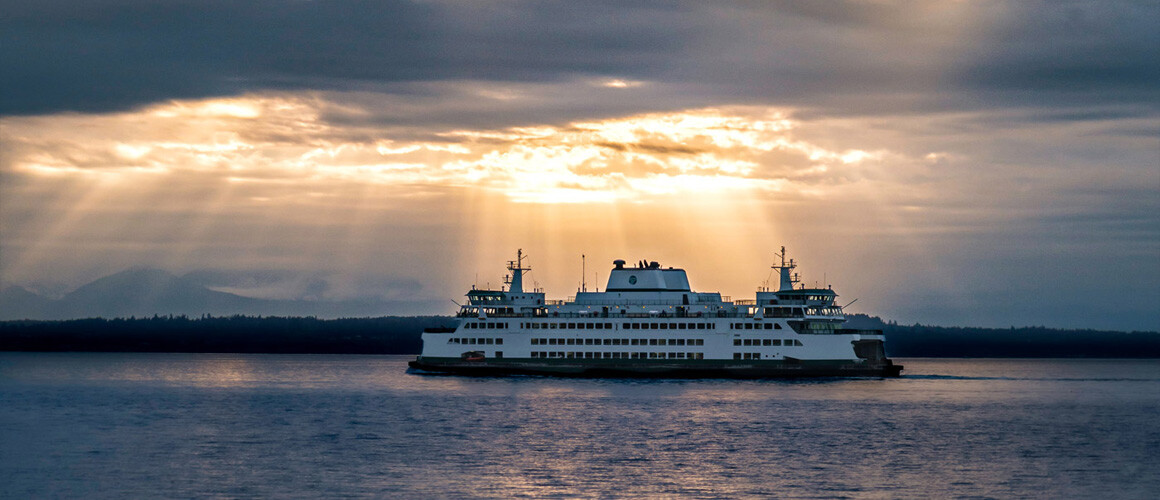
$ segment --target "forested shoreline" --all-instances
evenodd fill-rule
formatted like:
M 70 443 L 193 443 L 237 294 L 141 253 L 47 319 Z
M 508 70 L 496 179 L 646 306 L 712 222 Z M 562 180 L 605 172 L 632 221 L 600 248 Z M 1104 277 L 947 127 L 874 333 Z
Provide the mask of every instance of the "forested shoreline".
M 310 317 L 261 317 L 240 315 L 225 317 L 156 316 L 148 318 L 87 319 L 48 321 L 33 320 L 0 322 L 0 350 L 15 351 L 186 352 L 241 353 L 417 354 L 421 347 L 420 335 L 424 328 L 446 326 L 454 323 L 453 318 L 436 316 L 321 319 Z
M 425 328 L 452 326 L 456 318 L 439 316 L 320 319 L 312 317 L 272 317 L 240 316 L 218 317 L 155 316 L 146 318 L 96 318 L 52 321 L 30 320 L 0 322 L 0 351 L 182 352 L 237 353 L 414 354 L 421 350 L 420 335 Z M 887 355 L 899 357 L 1027 357 L 1160 358 L 1160 332 L 1128 332 L 1054 329 L 1039 327 L 999 329 L 901 325 L 864 315 L 850 315 L 850 327 L 882 330 L 887 336 Z

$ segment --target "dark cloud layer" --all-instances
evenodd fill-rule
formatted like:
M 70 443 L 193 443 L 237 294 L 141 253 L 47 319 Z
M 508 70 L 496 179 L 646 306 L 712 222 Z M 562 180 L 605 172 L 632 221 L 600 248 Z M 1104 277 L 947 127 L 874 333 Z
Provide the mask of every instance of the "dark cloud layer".
M 225 290 L 265 299 L 453 297 L 463 280 L 522 247 L 555 266 L 592 241 L 619 252 L 658 248 L 672 261 L 698 262 L 725 247 L 734 262 L 759 262 L 758 250 L 787 243 L 840 279 L 845 292 L 895 319 L 953 324 L 1035 324 L 1156 329 L 1160 292 L 1160 147 L 1160 11 L 1155 2 L 1122 0 L 1004 1 L 801 0 L 620 2 L 404 0 L 235 1 L 213 0 L 0 0 L 0 281 L 56 293 L 134 264 L 159 267 Z M 572 278 L 546 271 L 550 293 L 569 289 Z
M 679 85 L 695 99 L 843 107 L 910 106 L 957 108 L 1028 103 L 1056 107 L 1067 104 L 1135 103 L 1156 109 L 1160 71 L 1160 10 L 1145 2 L 978 2 L 933 5 L 929 2 L 814 2 L 796 1 L 715 3 L 695 2 L 413 2 L 390 0 L 157 2 L 148 0 L 52 0 L 40 2 L 4 1 L 0 13 L 0 114 L 34 114 L 67 110 L 98 111 L 122 109 L 160 100 L 228 95 L 268 89 L 369 90 L 408 92 L 407 82 L 488 81 L 535 83 L 599 77 L 625 78 Z

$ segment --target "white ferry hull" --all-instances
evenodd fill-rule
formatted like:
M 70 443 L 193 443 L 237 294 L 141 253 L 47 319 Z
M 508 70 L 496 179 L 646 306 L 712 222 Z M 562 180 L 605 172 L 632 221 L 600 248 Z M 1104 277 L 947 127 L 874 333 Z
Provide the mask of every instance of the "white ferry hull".
M 871 377 L 878 378 L 899 376 L 903 367 L 888 360 L 878 363 L 856 363 L 845 360 L 751 360 L 747 361 L 713 360 L 674 361 L 670 360 L 548 360 L 518 359 L 470 361 L 454 358 L 430 358 L 421 356 L 409 364 L 412 369 L 427 373 L 478 376 L 533 375 L 579 377 L 616 378 L 732 378 L 743 379 L 772 378 L 845 377 Z

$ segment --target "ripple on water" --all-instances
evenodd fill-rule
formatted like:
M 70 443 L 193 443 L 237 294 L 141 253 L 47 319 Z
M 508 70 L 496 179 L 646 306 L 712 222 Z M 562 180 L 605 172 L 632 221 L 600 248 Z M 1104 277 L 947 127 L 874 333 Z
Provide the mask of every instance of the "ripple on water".
M 908 376 L 895 380 L 754 381 L 576 380 L 535 377 L 472 379 L 407 375 L 404 358 L 362 356 L 110 355 L 0 354 L 0 497 L 317 497 L 321 496 L 484 497 L 926 497 L 1147 497 L 1160 486 L 1153 464 L 1160 456 L 1160 429 L 1152 423 L 1160 407 L 1160 361 L 905 360 Z

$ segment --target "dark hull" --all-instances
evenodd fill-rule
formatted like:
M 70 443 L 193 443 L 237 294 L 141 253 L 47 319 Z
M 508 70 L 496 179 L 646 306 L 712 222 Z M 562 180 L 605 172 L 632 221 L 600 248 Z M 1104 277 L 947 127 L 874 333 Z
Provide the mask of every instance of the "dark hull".
M 745 379 L 766 378 L 846 377 L 898 377 L 903 367 L 887 360 L 877 364 L 862 364 L 839 361 L 750 361 L 704 360 L 680 362 L 662 361 L 595 360 L 542 360 L 526 359 L 470 361 L 448 358 L 419 358 L 409 363 L 410 368 L 425 373 L 479 376 L 530 375 L 606 378 L 731 378 Z

